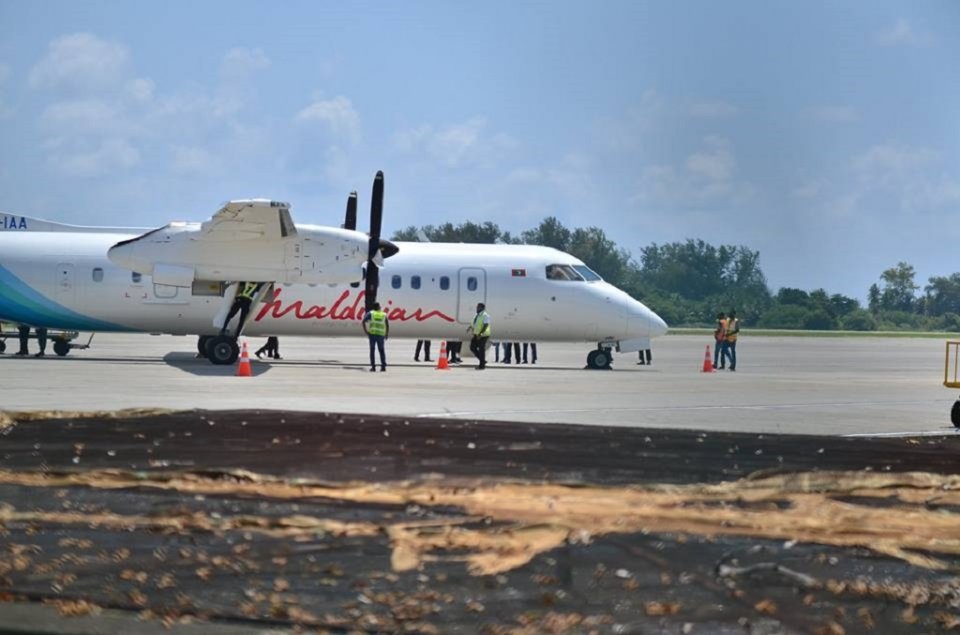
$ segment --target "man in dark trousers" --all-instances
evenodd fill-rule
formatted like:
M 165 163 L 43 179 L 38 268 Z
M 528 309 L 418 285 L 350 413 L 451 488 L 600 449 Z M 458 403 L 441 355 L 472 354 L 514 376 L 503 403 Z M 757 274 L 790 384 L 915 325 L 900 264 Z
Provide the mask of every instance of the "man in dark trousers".
M 278 338 L 275 336 L 269 336 L 266 343 L 259 349 L 255 353 L 255 354 L 259 360 L 265 352 L 268 358 L 277 359 L 277 360 L 282 359 L 279 353 L 279 347 Z
M 28 356 L 28 345 L 30 326 L 20 325 L 18 331 L 20 348 L 16 355 L 19 356 Z M 37 327 L 36 332 L 38 341 L 39 351 L 34 357 L 44 357 L 47 340 L 47 329 L 43 327 Z
M 229 324 L 234 315 L 240 312 L 240 317 L 234 335 L 239 336 L 250 310 L 252 302 L 261 284 L 254 282 L 238 282 L 237 294 L 229 312 L 220 331 L 220 335 L 225 335 Z
M 486 369 L 485 351 L 487 342 L 491 334 L 490 321 L 490 317 L 486 312 L 484 303 L 478 303 L 476 308 L 477 312 L 471 325 L 470 331 L 472 335 L 470 350 L 478 359 L 479 363 L 476 369 L 481 370 Z
M 418 339 L 416 346 L 414 359 L 418 362 L 420 361 L 420 355 L 422 349 L 425 355 L 425 361 L 428 362 L 432 361 L 430 355 L 431 341 L 429 340 Z
M 389 335 L 389 322 L 387 318 L 386 312 L 382 311 L 379 303 L 374 303 L 372 310 L 366 313 L 363 319 L 362 326 L 369 339 L 371 372 L 376 372 L 375 350 L 379 350 L 381 368 L 381 372 L 386 372 L 386 368 L 384 344 Z

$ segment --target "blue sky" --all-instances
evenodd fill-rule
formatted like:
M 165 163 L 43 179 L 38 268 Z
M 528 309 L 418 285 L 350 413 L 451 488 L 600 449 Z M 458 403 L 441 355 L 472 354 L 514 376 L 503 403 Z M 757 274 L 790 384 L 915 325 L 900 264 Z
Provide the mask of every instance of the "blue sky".
M 915 266 L 919 283 L 960 269 L 960 8 L 960 2 L 486 2 L 16 2 L 0 2 L 0 210 L 81 224 L 156 226 L 175 219 L 203 220 L 230 198 L 266 197 L 290 201 L 300 222 L 340 224 L 348 191 L 358 189 L 365 216 L 373 173 L 386 171 L 385 233 L 412 224 L 490 220 L 519 233 L 553 214 L 570 227 L 596 225 L 637 257 L 645 245 L 699 238 L 714 244 L 741 244 L 758 251 L 771 287 L 822 288 L 862 299 L 883 270 L 905 260 Z

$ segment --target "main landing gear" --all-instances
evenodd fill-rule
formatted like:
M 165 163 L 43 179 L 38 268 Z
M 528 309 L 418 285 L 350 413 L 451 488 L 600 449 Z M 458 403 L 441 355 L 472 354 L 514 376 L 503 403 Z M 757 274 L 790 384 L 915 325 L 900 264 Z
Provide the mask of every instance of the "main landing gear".
M 219 335 L 215 336 L 200 336 L 197 345 L 199 357 L 207 358 L 213 365 L 230 365 L 235 363 L 239 356 L 239 346 L 236 338 L 225 335 Z
M 951 421 L 956 428 L 960 428 L 960 400 L 954 401 L 951 411 Z
M 598 345 L 597 349 L 590 351 L 587 356 L 587 364 L 586 368 L 596 370 L 609 370 L 612 363 L 612 355 L 610 349 Z

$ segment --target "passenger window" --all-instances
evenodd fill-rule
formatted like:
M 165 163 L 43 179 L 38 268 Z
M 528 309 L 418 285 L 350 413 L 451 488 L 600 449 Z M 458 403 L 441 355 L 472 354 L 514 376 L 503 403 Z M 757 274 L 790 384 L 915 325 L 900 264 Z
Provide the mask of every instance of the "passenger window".
M 142 278 L 142 274 L 138 272 L 132 272 L 131 277 L 132 282 L 136 284 L 140 283 Z
M 450 286 L 450 280 L 448 276 L 440 277 L 439 285 L 441 290 L 448 290 Z
M 477 278 L 470 276 L 467 281 L 467 287 L 469 291 L 476 291 L 478 286 L 477 282 Z
M 420 289 L 421 285 L 421 277 L 416 275 L 411 277 L 410 284 L 412 289 Z
M 92 278 L 94 282 L 102 282 L 104 274 L 103 269 L 99 267 L 92 269 Z
M 391 284 L 392 288 L 397 289 L 401 288 L 402 279 L 400 275 L 393 275 L 391 279 Z

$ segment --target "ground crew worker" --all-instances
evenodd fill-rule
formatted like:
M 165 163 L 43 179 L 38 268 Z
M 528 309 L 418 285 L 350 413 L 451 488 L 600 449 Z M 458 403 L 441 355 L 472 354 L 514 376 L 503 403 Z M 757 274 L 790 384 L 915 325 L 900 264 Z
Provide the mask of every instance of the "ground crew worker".
M 491 333 L 490 318 L 486 312 L 484 303 L 478 303 L 476 308 L 477 312 L 473 320 L 470 330 L 472 336 L 470 349 L 480 362 L 475 369 L 480 370 L 486 369 L 486 364 L 485 355 L 486 345 Z
M 730 370 L 735 372 L 736 366 L 736 347 L 739 330 L 739 320 L 737 319 L 735 311 L 731 310 L 726 322 L 726 326 L 724 348 L 724 354 L 730 361 Z
M 721 355 L 726 339 L 726 333 L 727 321 L 724 312 L 717 313 L 717 320 L 714 331 L 715 343 L 713 365 L 714 369 L 724 369 L 725 360 Z M 718 367 L 718 358 L 721 365 Z
M 269 336 L 266 343 L 259 349 L 255 353 L 255 354 L 259 360 L 262 354 L 266 354 L 268 358 L 277 359 L 277 360 L 282 359 L 279 353 L 279 344 L 277 336 Z
M 225 335 L 230 321 L 239 310 L 240 315 L 235 335 L 239 336 L 250 310 L 252 302 L 261 284 L 254 282 L 239 282 L 237 294 L 229 312 L 220 331 L 220 336 Z
M 414 358 L 418 363 L 420 360 L 420 355 L 422 349 L 425 353 L 425 361 L 428 362 L 432 361 L 430 355 L 431 344 L 431 340 L 418 339 L 415 350 L 415 354 Z
M 381 372 L 385 372 L 386 368 L 384 342 L 389 335 L 389 323 L 386 312 L 382 311 L 379 303 L 374 303 L 372 310 L 366 313 L 363 319 L 362 326 L 368 337 L 370 354 L 370 372 L 376 372 L 375 349 L 379 349 Z
M 20 325 L 18 328 L 20 350 L 15 354 L 18 356 L 28 356 L 28 345 L 30 326 Z M 41 357 L 45 356 L 45 351 L 47 340 L 47 329 L 43 327 L 37 327 L 36 331 L 38 342 L 39 350 L 34 357 Z

